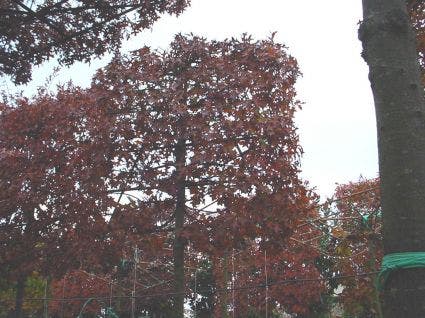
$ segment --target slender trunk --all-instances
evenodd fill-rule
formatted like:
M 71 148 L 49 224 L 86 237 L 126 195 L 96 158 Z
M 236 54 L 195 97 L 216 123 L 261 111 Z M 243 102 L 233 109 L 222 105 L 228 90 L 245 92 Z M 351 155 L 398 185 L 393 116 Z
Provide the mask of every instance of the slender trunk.
M 26 275 L 23 275 L 18 278 L 16 286 L 16 290 L 15 309 L 14 318 L 23 318 L 23 308 L 24 296 L 26 280 Z
M 228 252 L 225 252 L 223 259 L 223 290 L 221 300 L 221 317 L 223 318 L 227 318 L 228 316 L 228 293 L 227 289 L 229 277 L 228 276 Z
M 377 122 L 379 161 L 381 184 L 384 231 L 384 254 L 400 252 L 418 251 L 425 252 L 425 107 L 424 92 L 420 80 L 414 34 L 411 28 L 404 0 L 363 0 L 364 20 L 359 31 L 359 36 L 363 43 L 363 55 L 370 68 L 370 80 L 374 96 Z M 402 269 L 391 274 L 385 286 L 383 311 L 385 318 L 395 317 L 400 318 L 423 317 L 425 310 L 425 269 Z
M 16 294 L 15 303 L 14 318 L 24 318 L 23 307 L 25 292 L 25 287 L 28 275 L 28 272 L 21 271 L 18 275 L 16 286 Z M 25 209 L 24 212 L 25 220 L 27 221 L 27 225 L 23 234 L 23 242 L 36 242 L 34 234 L 35 232 L 33 228 L 35 221 L 33 212 L 29 209 Z M 27 254 L 21 253 L 22 258 L 19 263 L 21 269 L 24 264 L 28 262 L 28 257 L 35 248 L 34 244 L 27 249 L 31 252 Z M 22 248 L 21 252 L 24 250 Z
M 177 186 L 176 193 L 175 223 L 174 238 L 174 246 L 173 248 L 174 264 L 175 295 L 174 300 L 175 312 L 176 318 L 184 318 L 185 281 L 184 276 L 184 257 L 185 241 L 181 234 L 183 228 L 185 215 L 185 175 L 184 168 L 186 160 L 186 148 L 184 139 L 180 139 L 177 144 L 175 151 L 176 165 L 176 178 L 177 176 L 176 185 Z

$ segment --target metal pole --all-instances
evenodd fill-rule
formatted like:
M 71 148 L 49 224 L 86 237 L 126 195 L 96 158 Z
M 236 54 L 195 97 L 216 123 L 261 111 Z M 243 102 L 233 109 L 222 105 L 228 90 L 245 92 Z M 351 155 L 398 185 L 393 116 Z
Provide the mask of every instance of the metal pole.
M 197 269 L 195 269 L 194 282 L 194 294 L 195 298 L 194 305 L 194 318 L 196 318 L 197 314 L 197 307 L 196 309 L 197 303 Z
M 112 298 L 113 286 L 113 282 L 111 278 L 110 285 L 110 296 L 109 307 L 112 308 Z
M 235 318 L 236 307 L 235 304 L 235 279 L 236 281 L 235 272 L 235 255 L 234 250 L 233 248 L 232 255 L 232 300 L 233 308 L 232 317 Z
M 63 287 L 62 294 L 61 311 L 61 318 L 65 317 L 64 316 L 64 310 L 65 296 L 65 292 L 66 276 L 67 276 L 66 273 L 63 279 Z
M 131 318 L 135 318 L 135 306 L 136 288 L 137 272 L 138 260 L 139 262 L 138 248 L 136 247 L 134 251 L 134 271 L 133 284 L 132 299 L 131 314 Z
M 268 318 L 268 283 L 267 266 L 267 253 L 265 250 L 264 254 L 265 260 L 264 264 L 265 272 L 265 317 Z
M 48 281 L 49 280 L 45 279 L 45 283 L 44 296 L 44 318 L 48 318 L 48 312 L 47 295 L 47 291 Z

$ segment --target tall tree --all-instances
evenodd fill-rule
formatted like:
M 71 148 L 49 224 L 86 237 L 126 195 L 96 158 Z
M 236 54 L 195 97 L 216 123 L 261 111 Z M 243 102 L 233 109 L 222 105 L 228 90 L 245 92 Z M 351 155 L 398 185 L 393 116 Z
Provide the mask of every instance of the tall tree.
M 164 13 L 179 14 L 189 5 L 190 0 L 151 0 L 147 1 L 135 0 L 102 1 L 94 0 L 77 1 L 65 0 L 0 0 L 0 13 L 2 20 L 0 27 L 0 75 L 4 74 L 11 75 L 15 83 L 25 83 L 30 80 L 32 66 L 40 64 L 51 57 L 56 56 L 61 64 L 69 65 L 75 61 L 81 61 L 88 62 L 92 56 L 99 56 L 117 49 L 124 38 L 149 27 Z
M 116 192 L 138 196 L 132 207 L 149 224 L 173 224 L 173 244 L 176 316 L 182 318 L 185 292 L 184 269 L 184 250 L 190 241 L 198 250 L 209 251 L 217 247 L 223 251 L 241 247 L 247 240 L 260 237 L 264 244 L 275 245 L 290 234 L 298 211 L 310 203 L 312 196 L 298 177 L 298 169 L 300 149 L 292 116 L 298 106 L 293 85 L 299 72 L 295 60 L 286 53 L 284 47 L 271 40 L 255 42 L 245 35 L 242 40 L 208 41 L 198 37 L 177 35 L 168 52 L 158 53 L 145 48 L 133 53 L 132 57 L 117 57 L 107 68 L 100 70 L 94 79 L 91 92 L 99 97 L 98 108 L 113 118 L 108 127 L 110 135 L 117 140 L 115 151 L 117 173 L 111 183 Z M 214 212 L 206 212 L 202 206 L 215 202 Z M 118 209 L 111 220 L 119 216 Z
M 425 252 L 425 170 L 423 166 L 425 159 L 425 103 L 423 86 L 421 84 L 414 32 L 411 27 L 405 1 L 401 0 L 363 0 L 363 9 L 364 19 L 359 31 L 359 36 L 363 43 L 363 55 L 369 66 L 370 72 L 369 76 L 374 96 L 377 122 L 379 160 L 384 231 L 384 254 L 401 252 Z M 422 317 L 425 310 L 424 297 L 425 268 L 399 270 L 390 276 L 385 286 L 383 311 L 385 317 Z

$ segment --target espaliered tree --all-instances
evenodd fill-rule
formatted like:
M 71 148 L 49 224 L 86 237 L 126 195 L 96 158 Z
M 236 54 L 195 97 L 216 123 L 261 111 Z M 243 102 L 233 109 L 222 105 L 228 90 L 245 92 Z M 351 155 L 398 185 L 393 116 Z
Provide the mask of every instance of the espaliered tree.
M 88 62 L 91 58 L 100 56 L 107 52 L 111 52 L 118 49 L 123 39 L 142 30 L 150 27 L 163 13 L 180 14 L 189 4 L 190 0 L 151 0 L 147 1 L 135 0 L 102 1 L 92 0 L 79 1 L 63 0 L 38 0 L 34 1 L 26 0 L 0 0 L 0 13 L 2 20 L 0 27 L 0 73 L 12 76 L 14 82 L 19 84 L 28 82 L 31 78 L 32 67 L 40 64 L 44 61 L 54 57 L 58 58 L 60 64 L 69 65 L 76 61 Z
M 363 0 L 364 19 L 359 31 L 359 36 L 363 43 L 363 55 L 370 68 L 370 79 L 374 97 L 377 121 L 379 161 L 384 232 L 384 254 L 407 252 L 425 252 L 425 171 L 423 167 L 425 160 L 425 101 L 423 87 L 421 83 L 414 32 L 411 27 L 405 1 L 401 0 Z M 425 269 L 421 268 L 399 270 L 391 274 L 385 285 L 383 312 L 385 317 L 422 317 L 425 310 L 424 295 Z M 421 1 L 416 1 L 422 9 Z
M 111 216 L 111 223 L 118 219 L 123 211 L 139 216 L 140 224 L 154 224 L 172 229 L 171 243 L 173 247 L 175 307 L 176 317 L 183 317 L 183 307 L 186 290 L 184 276 L 185 247 L 190 241 L 199 251 L 226 250 L 243 247 L 247 241 L 260 237 L 266 245 L 272 246 L 288 237 L 301 211 L 309 205 L 313 197 L 298 176 L 300 148 L 292 117 L 299 105 L 295 98 L 294 83 L 299 73 L 295 60 L 287 54 L 284 47 L 271 39 L 254 43 L 248 35 L 238 39 L 210 42 L 198 37 L 177 35 L 169 50 L 161 53 L 144 48 L 127 57 L 118 56 L 104 69 L 99 70 L 88 93 L 98 97 L 96 107 L 110 119 L 106 130 L 116 146 L 113 151 L 116 172 L 110 182 L 111 192 L 132 199 L 129 203 L 122 203 Z M 213 202 L 212 211 L 206 211 L 203 207 Z

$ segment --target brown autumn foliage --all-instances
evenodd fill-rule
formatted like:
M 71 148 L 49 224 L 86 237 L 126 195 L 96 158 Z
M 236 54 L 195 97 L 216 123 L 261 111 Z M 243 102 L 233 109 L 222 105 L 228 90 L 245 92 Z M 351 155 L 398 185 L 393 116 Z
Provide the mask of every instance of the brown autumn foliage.
M 122 137 L 116 149 L 120 160 L 128 166 L 111 181 L 112 188 L 125 195 L 138 190 L 138 199 L 113 215 L 111 220 L 121 217 L 118 213 L 146 213 L 138 218 L 148 217 L 150 206 L 155 206 L 154 221 L 168 226 L 173 220 L 180 194 L 185 193 L 184 228 L 174 232 L 200 251 L 212 252 L 216 249 L 242 248 L 250 240 L 261 236 L 272 246 L 277 237 L 283 239 L 290 234 L 291 225 L 297 217 L 300 207 L 308 205 L 311 199 L 309 193 L 297 176 L 298 156 L 300 152 L 292 120 L 293 113 L 297 106 L 293 86 L 297 73 L 295 61 L 283 51 L 283 47 L 271 41 L 254 42 L 248 37 L 221 42 L 209 42 L 197 37 L 186 38 L 178 35 L 169 52 L 159 54 L 145 48 L 134 53 L 132 58 L 118 57 L 104 70 L 98 71 L 92 89 L 103 95 L 102 106 L 105 112 L 113 114 L 112 134 Z M 200 210 L 212 200 L 217 206 L 211 218 Z M 181 151 L 186 159 L 182 162 L 176 162 Z M 182 185 L 185 191 L 179 190 Z
M 105 190 L 100 171 L 109 171 L 104 159 L 93 155 L 105 139 L 99 134 L 92 138 L 93 133 L 85 125 L 89 114 L 84 107 L 89 100 L 79 89 L 64 89 L 55 96 L 43 95 L 32 101 L 21 99 L 12 106 L 2 105 L 0 125 L 0 146 L 1 150 L 0 171 L 1 202 L 0 215 L 0 266 L 4 275 L 12 282 L 19 280 L 28 281 L 28 277 L 36 270 L 44 277 L 60 277 L 69 270 L 80 267 L 95 271 L 107 268 L 119 261 L 119 255 L 108 235 L 106 217 L 108 208 L 113 200 L 102 194 Z M 25 302 L 23 308 L 26 315 L 29 302 Z M 77 100 L 81 101 L 83 105 L 72 104 Z
M 277 240 L 290 236 L 296 222 L 293 216 L 310 202 L 312 197 L 296 176 L 300 151 L 291 117 L 295 109 L 293 84 L 297 73 L 295 61 L 281 52 L 282 47 L 266 42 L 253 44 L 248 40 L 206 43 L 203 39 L 186 39 L 177 37 L 170 52 L 161 54 L 143 48 L 134 54 L 136 61 L 118 56 L 106 70 L 100 71 L 91 89 L 64 88 L 57 96 L 41 96 L 35 101 L 19 100 L 17 107 L 2 106 L 1 156 L 2 196 L 2 234 L 0 262 L 14 273 L 29 273 L 36 267 L 59 276 L 69 269 L 82 267 L 98 272 L 109 270 L 119 259 L 127 245 L 140 245 L 150 258 L 162 248 L 171 246 L 169 233 L 173 231 L 174 191 L 173 171 L 177 171 L 177 164 L 171 160 L 176 136 L 188 134 L 188 164 L 178 171 L 187 177 L 188 203 L 185 228 L 180 234 L 200 251 L 214 255 L 233 248 L 250 250 L 253 241 L 260 239 L 271 252 L 271 258 L 275 264 L 290 256 L 277 250 Z M 67 64 L 118 48 L 127 27 L 135 32 L 152 24 L 161 12 L 180 13 L 188 3 L 183 1 L 171 2 L 158 1 L 150 6 L 129 2 L 114 5 L 85 2 L 82 7 L 72 7 L 69 1 L 39 2 L 33 10 L 22 1 L 1 1 L 0 9 L 8 19 L 0 33 L 4 42 L 1 63 L 1 72 L 15 76 L 16 83 L 28 81 L 32 65 L 37 65 L 54 54 L 59 54 L 62 63 Z M 418 39 L 419 60 L 424 70 L 424 3 L 412 0 L 409 7 Z M 212 217 L 206 217 L 201 208 L 211 197 L 219 204 Z M 129 19 L 121 10 L 136 10 L 135 20 Z M 275 113 L 270 106 L 279 104 L 285 107 Z M 285 118 L 287 126 L 279 126 L 279 114 Z M 51 22 L 56 20 L 67 21 L 67 27 Z M 278 69 L 282 62 L 286 63 L 286 70 Z M 250 253 L 262 253 L 256 246 Z M 285 302 L 276 296 L 276 305 Z M 200 79 L 201 85 L 195 85 L 193 79 Z M 305 310 L 294 307 L 294 313 Z M 18 46 L 8 45 L 17 40 Z M 273 148 L 280 142 L 284 147 Z
M 2 20 L 0 27 L 0 74 L 6 74 L 12 76 L 14 82 L 19 84 L 28 82 L 31 78 L 32 67 L 38 65 L 55 56 L 61 64 L 68 65 L 76 61 L 88 62 L 92 57 L 101 56 L 107 52 L 112 52 L 118 49 L 122 41 L 129 36 L 149 27 L 164 13 L 179 15 L 191 2 L 187 0 L 151 0 L 147 1 L 131 0 L 100 1 L 96 0 L 75 1 L 65 0 L 56 1 L 50 0 L 32 1 L 28 0 L 0 0 L 0 13 Z
M 280 259 L 278 249 L 290 236 L 299 219 L 309 213 L 307 208 L 315 198 L 298 176 L 301 150 L 292 117 L 299 106 L 293 85 L 299 74 L 296 61 L 286 53 L 285 47 L 271 40 L 254 42 L 249 36 L 219 42 L 206 40 L 198 37 L 177 35 L 168 52 L 158 52 L 145 48 L 133 52 L 131 56 L 117 56 L 106 68 L 98 71 L 89 90 L 65 86 L 56 94 L 41 93 L 35 100 L 18 99 L 14 105 L 4 105 L 0 115 L 1 181 L 1 263 L 12 268 L 11 274 L 29 273 L 36 268 L 42 268 L 42 274 L 59 277 L 74 269 L 82 269 L 98 274 L 106 273 L 137 245 L 146 261 L 169 257 L 175 236 L 199 252 L 212 256 L 231 249 L 243 250 L 259 240 L 262 247 L 270 250 L 270 258 Z M 182 194 L 185 202 L 183 227 L 177 232 L 175 228 L 175 211 Z M 184 153 L 185 161 L 177 161 L 176 148 Z M 203 207 L 214 201 L 211 211 Z
M 234 257 L 229 252 L 226 258 L 215 259 L 214 276 L 216 285 L 222 290 L 226 284 L 236 291 L 231 290 L 217 293 L 215 311 L 215 317 L 222 317 L 222 304 L 230 305 L 229 316 L 235 312 L 235 317 L 248 317 L 251 312 L 261 317 L 266 315 L 266 300 L 268 314 L 280 312 L 301 316 L 311 314 L 309 305 L 320 301 L 321 294 L 325 289 L 324 282 L 320 280 L 321 276 L 315 264 L 318 253 L 308 247 L 290 241 L 277 248 L 264 249 L 254 242 L 251 247 L 236 253 Z M 266 289 L 266 282 L 271 285 Z
M 2 44 L 0 51 L 0 74 L 6 74 L 11 76 L 15 82 L 19 84 L 28 82 L 31 78 L 32 67 L 56 56 L 61 64 L 68 65 L 76 61 L 88 62 L 93 56 L 100 56 L 107 52 L 112 52 L 118 49 L 123 39 L 151 26 L 163 13 L 179 14 L 190 4 L 190 0 L 152 0 L 148 1 L 128 0 L 116 1 L 112 4 L 105 1 L 94 1 L 74 2 L 67 0 L 56 1 L 46 0 L 37 1 L 21 0 L 17 1 L 4 0 L 0 2 L 0 11 L 3 20 L 0 29 L 0 40 Z M 408 0 L 407 2 L 413 25 L 417 34 L 419 59 L 423 70 L 425 66 L 424 61 L 425 44 L 424 32 L 425 28 L 424 17 L 425 10 L 423 0 Z
M 110 279 L 93 275 L 81 270 L 69 271 L 61 280 L 54 280 L 49 287 L 51 293 L 57 301 L 49 301 L 49 314 L 55 317 L 77 317 L 80 313 L 82 309 L 84 314 L 91 313 L 100 313 L 100 310 L 107 307 L 109 301 L 110 291 Z M 88 302 L 89 298 L 96 298 Z M 83 307 L 86 302 L 88 304 L 83 308 Z

